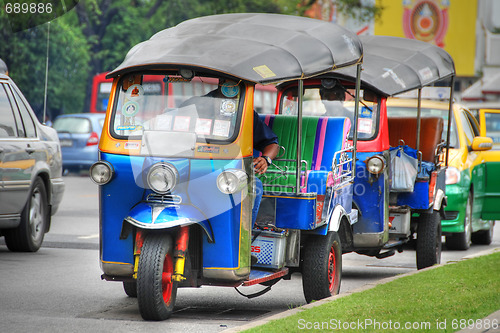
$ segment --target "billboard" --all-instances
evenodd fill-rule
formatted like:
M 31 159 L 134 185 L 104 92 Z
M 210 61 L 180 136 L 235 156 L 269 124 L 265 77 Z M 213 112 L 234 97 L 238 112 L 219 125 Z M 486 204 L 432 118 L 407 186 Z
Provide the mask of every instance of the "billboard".
M 375 22 L 374 29 L 375 35 L 385 35 L 410 38 L 432 43 L 445 49 L 454 58 L 457 76 L 475 76 L 474 66 L 476 46 L 476 29 L 477 7 L 478 0 L 377 0 L 377 4 L 384 7 L 381 18 Z

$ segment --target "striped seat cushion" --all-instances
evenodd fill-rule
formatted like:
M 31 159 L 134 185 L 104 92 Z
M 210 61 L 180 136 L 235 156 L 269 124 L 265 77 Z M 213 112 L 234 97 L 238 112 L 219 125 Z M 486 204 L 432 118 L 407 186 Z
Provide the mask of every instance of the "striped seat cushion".
M 305 186 L 302 192 L 316 192 L 322 195 L 326 189 L 327 174 L 331 171 L 332 160 L 335 153 L 344 148 L 350 127 L 350 120 L 345 117 L 320 117 L 304 116 L 302 126 L 302 160 L 307 161 L 307 171 L 302 175 L 301 184 Z M 272 115 L 260 116 L 279 138 L 279 144 L 285 148 L 285 154 L 273 162 L 277 167 L 271 165 L 265 177 L 261 178 L 264 184 L 264 191 L 281 192 L 294 192 L 294 187 L 296 183 L 296 165 L 295 161 L 296 157 L 297 125 L 297 116 Z M 287 171 L 286 177 L 275 173 L 282 170 Z M 285 187 L 273 186 L 280 185 Z

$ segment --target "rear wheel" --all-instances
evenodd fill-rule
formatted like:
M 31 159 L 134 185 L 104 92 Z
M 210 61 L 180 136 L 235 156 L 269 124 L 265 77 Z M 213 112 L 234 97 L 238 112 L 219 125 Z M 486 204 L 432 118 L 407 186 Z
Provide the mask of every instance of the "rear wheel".
M 150 234 L 146 236 L 141 252 L 139 260 L 137 280 L 137 295 L 140 313 L 144 320 L 156 320 L 156 321 L 168 319 L 172 314 L 175 302 L 177 289 L 177 282 L 173 281 L 174 262 L 172 254 L 172 241 L 170 236 L 165 234 Z
M 440 263 L 441 259 L 441 219 L 438 211 L 433 211 L 431 214 L 425 213 L 420 214 L 417 230 L 417 244 L 416 253 L 417 269 L 422 269 Z
M 33 186 L 26 204 L 21 214 L 21 224 L 15 229 L 9 229 L 4 232 L 6 244 L 10 251 L 33 252 L 38 251 L 42 244 L 45 233 L 47 229 L 48 219 L 48 204 L 46 188 L 43 182 L 40 178 L 36 178 L 33 183 Z
M 464 220 L 464 231 L 462 232 L 456 233 L 446 236 L 446 245 L 448 249 L 455 250 L 466 250 L 470 247 L 472 240 L 472 195 L 470 192 L 467 200 L 465 213 Z
M 342 265 L 342 251 L 339 236 L 337 232 L 329 232 L 324 236 L 312 236 L 305 245 L 303 257 L 302 279 L 304 295 L 307 303 L 334 295 L 338 294 L 340 288 Z
M 492 241 L 494 229 L 494 221 L 489 221 L 490 226 L 488 230 L 481 230 L 472 234 L 472 242 L 475 244 L 489 245 Z

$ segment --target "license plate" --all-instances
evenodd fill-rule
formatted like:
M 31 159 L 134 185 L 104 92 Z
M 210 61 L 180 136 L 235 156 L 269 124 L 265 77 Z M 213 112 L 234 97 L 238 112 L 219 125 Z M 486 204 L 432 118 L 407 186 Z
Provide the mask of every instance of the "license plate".
M 71 147 L 73 145 L 73 141 L 70 139 L 64 139 L 60 140 L 60 143 L 61 147 Z

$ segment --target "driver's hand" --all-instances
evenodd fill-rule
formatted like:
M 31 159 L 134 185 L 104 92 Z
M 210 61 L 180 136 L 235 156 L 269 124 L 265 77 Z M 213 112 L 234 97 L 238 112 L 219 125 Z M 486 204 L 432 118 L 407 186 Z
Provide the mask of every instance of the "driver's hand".
M 261 157 L 257 157 L 256 159 L 255 157 L 253 161 L 255 172 L 260 175 L 265 173 L 268 167 L 267 163 L 265 159 Z

